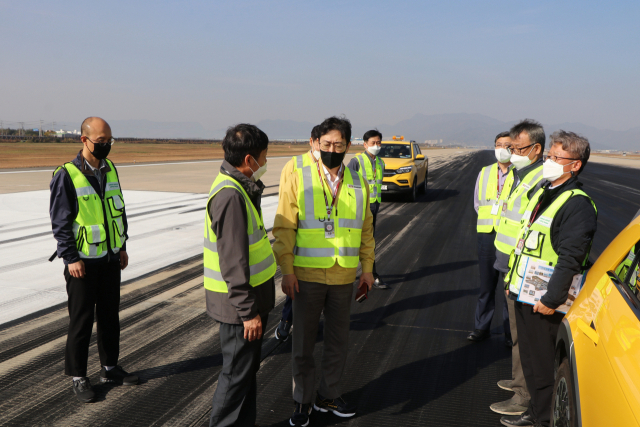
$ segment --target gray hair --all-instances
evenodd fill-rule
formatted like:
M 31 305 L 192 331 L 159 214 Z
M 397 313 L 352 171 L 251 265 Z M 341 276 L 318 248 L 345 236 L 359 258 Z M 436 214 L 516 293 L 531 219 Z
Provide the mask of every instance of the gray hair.
M 588 161 L 590 156 L 590 144 L 587 138 L 584 137 L 573 132 L 568 132 L 563 130 L 559 130 L 550 135 L 551 146 L 558 144 L 561 144 L 563 150 L 569 152 L 572 158 L 581 159 L 582 165 L 578 173 L 582 172 Z

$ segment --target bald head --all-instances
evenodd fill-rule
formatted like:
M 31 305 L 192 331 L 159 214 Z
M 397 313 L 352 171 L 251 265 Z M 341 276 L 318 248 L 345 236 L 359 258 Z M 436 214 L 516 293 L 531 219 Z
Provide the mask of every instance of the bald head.
M 97 117 L 88 117 L 82 122 L 81 129 L 81 136 L 87 136 L 92 139 L 97 135 L 107 135 L 111 136 L 111 129 L 109 125 L 106 121 L 101 118 Z

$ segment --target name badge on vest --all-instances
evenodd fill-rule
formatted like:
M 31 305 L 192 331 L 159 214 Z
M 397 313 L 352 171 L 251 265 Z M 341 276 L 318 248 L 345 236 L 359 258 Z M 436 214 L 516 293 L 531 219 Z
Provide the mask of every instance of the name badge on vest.
M 118 182 L 109 182 L 108 184 L 107 182 L 106 191 L 120 190 L 119 184 Z
M 333 221 L 329 221 L 324 223 L 325 238 L 329 239 L 330 238 L 334 238 L 335 236 L 335 228 L 334 223 Z
M 500 210 L 501 206 L 501 201 L 496 201 L 495 205 L 494 203 L 491 210 L 491 215 L 493 216 L 497 215 Z

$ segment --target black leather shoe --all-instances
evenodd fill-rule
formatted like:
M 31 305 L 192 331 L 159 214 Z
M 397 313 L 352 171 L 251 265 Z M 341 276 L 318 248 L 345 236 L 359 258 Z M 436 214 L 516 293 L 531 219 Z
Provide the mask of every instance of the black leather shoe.
M 535 421 L 532 416 L 527 410 L 523 414 L 514 416 L 505 416 L 501 417 L 500 422 L 505 426 L 532 426 L 536 425 Z
M 95 398 L 95 394 L 92 388 L 89 378 L 85 377 L 80 378 L 80 379 L 72 381 L 73 385 L 73 390 L 76 395 L 77 399 L 81 402 L 86 403 L 92 402 Z
M 140 379 L 135 375 L 129 374 L 119 366 L 116 366 L 110 370 L 106 370 L 106 368 L 102 367 L 100 378 L 101 383 L 113 383 L 121 385 L 137 385 Z
M 487 330 L 482 330 L 476 329 L 468 335 L 467 339 L 474 342 L 479 342 L 484 340 L 490 336 L 490 332 Z

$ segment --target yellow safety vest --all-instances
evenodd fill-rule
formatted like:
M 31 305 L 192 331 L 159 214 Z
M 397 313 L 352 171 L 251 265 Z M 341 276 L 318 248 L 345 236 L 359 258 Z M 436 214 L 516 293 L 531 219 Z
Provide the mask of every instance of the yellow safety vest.
M 377 156 L 376 155 L 374 160 L 375 164 L 375 172 L 373 169 L 369 156 L 365 153 L 361 153 L 355 156 L 360 165 L 360 171 L 365 181 L 369 184 L 370 196 L 370 203 L 381 202 L 381 188 L 383 180 L 384 161 Z
M 334 224 L 335 238 L 325 238 L 325 223 L 327 219 L 327 213 L 324 193 L 325 185 L 319 176 L 316 165 L 309 165 L 297 170 L 298 176 L 298 226 L 294 251 L 294 266 L 300 267 L 323 268 L 330 268 L 336 263 L 345 268 L 356 268 L 358 264 L 361 241 L 361 235 L 366 211 L 366 183 L 360 174 L 345 167 L 344 176 L 338 196 L 338 200 L 331 215 L 331 220 Z M 331 195 L 327 195 L 327 199 L 331 204 Z
M 503 209 L 497 230 L 495 242 L 496 249 L 505 254 L 510 254 L 515 248 L 517 241 L 517 237 L 521 227 L 520 221 L 529 201 L 527 195 L 530 189 L 537 185 L 542 179 L 542 164 L 540 166 L 530 171 L 522 180 L 508 197 L 507 202 L 503 205 Z M 515 169 L 511 170 L 510 174 L 515 174 Z
M 510 270 L 505 281 L 509 283 L 509 292 L 520 293 L 519 285 L 524 274 L 525 264 L 521 261 L 526 257 L 541 261 L 552 267 L 556 266 L 558 259 L 558 255 L 553 248 L 551 240 L 551 228 L 556 214 L 570 198 L 580 196 L 587 197 L 592 204 L 597 214 L 597 209 L 592 199 L 583 190 L 575 190 L 567 191 L 558 196 L 536 219 L 528 231 L 526 227 L 534 210 L 543 194 L 544 189 L 540 188 L 529 202 L 521 219 L 521 227 L 517 236 L 517 241 L 523 239 L 525 243 L 521 254 L 516 255 L 515 250 L 511 252 L 509 264 Z M 586 265 L 589 255 L 588 251 L 582 265 Z
M 103 198 L 97 193 L 81 170 L 73 162 L 66 163 L 55 170 L 54 175 L 64 168 L 68 172 L 75 189 L 78 203 L 78 213 L 72 225 L 74 235 L 79 256 L 84 259 L 94 259 L 104 257 L 109 247 L 113 250 L 121 249 L 128 237 L 125 232 L 122 219 L 125 209 L 124 201 L 115 167 L 110 160 L 105 159 L 110 168 L 106 175 L 106 181 Z
M 221 273 L 219 258 L 217 250 L 217 237 L 211 230 L 211 221 L 209 209 L 210 202 L 222 188 L 233 188 L 242 194 L 247 212 L 247 232 L 249 243 L 249 257 L 250 279 L 249 284 L 254 287 L 261 285 L 274 276 L 277 268 L 274 255 L 267 235 L 264 226 L 261 212 L 257 211 L 244 189 L 233 177 L 219 173 L 212 185 L 207 202 L 204 235 L 204 286 L 207 290 L 224 293 L 228 292 L 227 284 Z
M 499 180 L 498 175 L 500 166 L 496 163 L 485 167 L 481 170 L 478 185 L 478 195 L 479 205 L 478 209 L 477 230 L 478 233 L 490 233 L 497 231 L 502 210 L 502 206 L 506 201 L 511 191 L 512 185 L 514 181 L 514 174 L 508 173 L 498 198 L 498 188 Z M 494 209 L 496 213 L 492 215 Z

